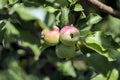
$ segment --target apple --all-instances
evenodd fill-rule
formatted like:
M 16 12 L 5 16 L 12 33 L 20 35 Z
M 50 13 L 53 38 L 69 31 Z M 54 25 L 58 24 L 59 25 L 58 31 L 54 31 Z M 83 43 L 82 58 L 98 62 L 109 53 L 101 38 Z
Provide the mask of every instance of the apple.
M 60 31 L 60 40 L 64 45 L 68 46 L 72 46 L 76 44 L 77 42 L 78 40 L 79 42 L 79 37 L 80 35 L 79 30 L 75 27 L 71 25 L 72 26 L 64 26 Z
M 52 46 L 57 45 L 59 42 L 59 34 L 60 36 L 59 32 L 59 28 L 56 26 L 54 26 L 52 30 L 51 30 L 47 28 L 43 29 L 41 33 L 42 35 L 42 37 L 46 44 Z
M 68 59 L 74 57 L 75 53 L 75 45 L 73 46 L 66 46 L 61 43 L 62 44 L 56 45 L 56 53 L 57 57 L 61 58 L 65 58 Z

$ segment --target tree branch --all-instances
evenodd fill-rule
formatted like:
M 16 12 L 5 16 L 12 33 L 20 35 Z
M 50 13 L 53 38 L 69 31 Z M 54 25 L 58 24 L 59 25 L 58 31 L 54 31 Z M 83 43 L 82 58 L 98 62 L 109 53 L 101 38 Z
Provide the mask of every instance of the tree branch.
M 108 6 L 97 0 L 88 0 L 88 1 L 99 8 L 105 12 L 110 14 L 115 17 L 120 19 L 120 11 L 118 11 L 109 6 Z

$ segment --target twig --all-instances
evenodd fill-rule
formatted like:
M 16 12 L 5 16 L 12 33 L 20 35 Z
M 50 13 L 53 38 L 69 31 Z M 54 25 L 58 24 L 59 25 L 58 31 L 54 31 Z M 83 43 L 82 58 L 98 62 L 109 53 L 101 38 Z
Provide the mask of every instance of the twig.
M 88 1 L 96 6 L 105 12 L 110 14 L 115 17 L 120 19 L 120 11 L 118 11 L 109 6 L 108 6 L 104 4 L 98 0 L 88 0 Z

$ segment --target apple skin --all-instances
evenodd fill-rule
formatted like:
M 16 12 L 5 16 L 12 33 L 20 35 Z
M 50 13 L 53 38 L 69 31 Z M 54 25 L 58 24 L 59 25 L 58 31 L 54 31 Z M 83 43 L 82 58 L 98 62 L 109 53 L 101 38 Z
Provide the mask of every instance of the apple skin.
M 65 58 L 68 59 L 74 57 L 75 53 L 75 46 L 66 46 L 61 43 L 62 44 L 56 45 L 56 53 L 57 57 L 61 58 Z
M 59 28 L 56 26 L 54 26 L 52 30 L 45 28 L 47 29 L 43 29 L 41 33 L 44 37 L 43 38 L 46 44 L 52 46 L 57 45 L 59 42 L 59 35 L 60 37 Z
M 76 27 L 72 26 L 64 26 L 60 31 L 60 40 L 64 45 L 68 46 L 72 46 L 76 44 L 79 39 L 80 34 L 78 29 Z

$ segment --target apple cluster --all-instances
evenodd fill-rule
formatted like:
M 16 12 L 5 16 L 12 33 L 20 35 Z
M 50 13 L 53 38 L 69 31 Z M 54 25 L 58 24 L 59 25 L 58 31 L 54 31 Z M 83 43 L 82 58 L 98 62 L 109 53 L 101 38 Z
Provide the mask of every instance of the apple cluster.
M 60 58 L 64 58 L 68 59 L 73 57 L 75 55 L 75 51 L 76 49 L 75 44 L 79 41 L 79 37 L 80 35 L 79 30 L 75 27 L 71 25 L 69 26 L 64 26 L 61 30 L 56 26 L 54 26 L 52 30 L 48 29 L 43 29 L 41 33 L 42 34 L 44 35 L 44 38 L 43 38 L 46 44 L 52 46 L 56 46 L 56 55 Z

